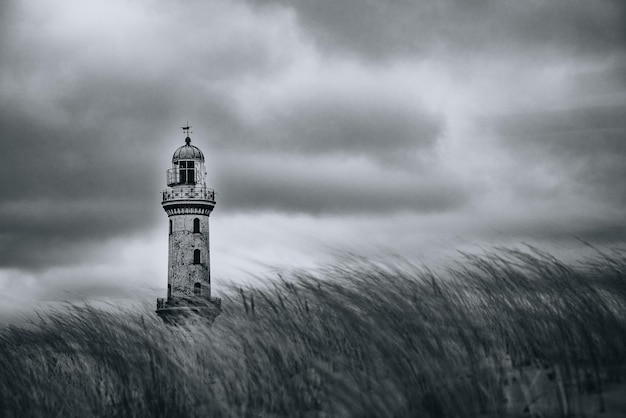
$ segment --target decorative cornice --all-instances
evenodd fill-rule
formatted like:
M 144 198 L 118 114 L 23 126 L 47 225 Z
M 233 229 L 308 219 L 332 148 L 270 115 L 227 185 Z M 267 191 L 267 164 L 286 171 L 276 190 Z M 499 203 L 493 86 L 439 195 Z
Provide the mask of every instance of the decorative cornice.
M 204 202 L 179 202 L 174 203 L 170 202 L 163 202 L 162 204 L 164 209 L 168 216 L 177 215 L 204 215 L 209 216 L 212 211 L 214 207 L 214 203 Z

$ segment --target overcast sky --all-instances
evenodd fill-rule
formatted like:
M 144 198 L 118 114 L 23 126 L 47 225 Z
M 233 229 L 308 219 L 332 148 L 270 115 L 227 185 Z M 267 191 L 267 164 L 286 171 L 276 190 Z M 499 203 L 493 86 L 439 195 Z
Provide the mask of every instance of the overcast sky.
M 77 294 L 87 297 L 149 297 L 166 292 L 167 218 L 159 203 L 172 153 L 185 139 L 180 129 L 188 119 L 193 128 L 192 141 L 207 155 L 208 182 L 217 192 L 217 205 L 211 217 L 212 277 L 218 294 L 222 283 L 247 281 L 282 267 L 307 267 L 328 261 L 338 251 L 350 251 L 369 256 L 395 254 L 426 263 L 457 247 L 526 242 L 568 247 L 576 236 L 599 245 L 624 243 L 626 232 L 626 5 L 622 0 L 479 1 L 349 0 L 232 0 L 172 1 L 168 0 L 4 1 L 0 3 L 0 282 L 6 300 L 71 299 Z

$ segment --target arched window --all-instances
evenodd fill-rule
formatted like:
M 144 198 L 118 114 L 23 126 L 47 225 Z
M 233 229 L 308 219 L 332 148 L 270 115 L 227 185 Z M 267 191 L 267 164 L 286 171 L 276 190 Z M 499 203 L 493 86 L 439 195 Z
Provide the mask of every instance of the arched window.
M 195 249 L 193 253 L 193 263 L 196 264 L 200 264 L 200 251 L 199 249 Z
M 194 285 L 194 296 L 201 296 L 201 283 L 197 282 Z
M 168 299 L 171 299 L 171 293 L 172 289 L 171 284 L 168 284 L 168 294 L 167 292 Z
M 172 235 L 173 229 L 173 225 L 172 220 L 169 220 L 169 234 Z
M 197 218 L 196 217 L 193 221 L 193 232 L 196 233 L 200 233 L 200 220 Z

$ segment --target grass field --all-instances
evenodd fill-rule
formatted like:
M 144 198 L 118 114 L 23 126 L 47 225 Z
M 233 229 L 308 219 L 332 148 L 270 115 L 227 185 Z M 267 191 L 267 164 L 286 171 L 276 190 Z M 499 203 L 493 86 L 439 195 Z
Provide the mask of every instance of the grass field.
M 150 309 L 145 312 L 104 311 L 88 306 L 72 306 L 43 314 L 37 320 L 0 329 L 0 412 L 5 417 L 180 417 L 383 417 L 626 416 L 620 401 L 626 390 L 623 383 L 626 360 L 626 254 L 620 249 L 605 251 L 576 265 L 567 265 L 547 254 L 529 247 L 526 251 L 503 249 L 481 256 L 464 255 L 448 270 L 438 273 L 402 261 L 384 264 L 352 258 L 315 273 L 297 272 L 277 278 L 264 288 L 233 289 L 223 297 L 224 311 L 211 327 L 197 321 L 185 327 L 165 326 Z

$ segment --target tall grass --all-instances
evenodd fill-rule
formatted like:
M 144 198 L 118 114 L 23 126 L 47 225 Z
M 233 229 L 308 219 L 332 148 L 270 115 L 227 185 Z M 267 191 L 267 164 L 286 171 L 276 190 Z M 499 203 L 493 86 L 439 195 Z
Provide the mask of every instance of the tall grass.
M 378 417 L 436 417 L 515 416 L 528 412 L 543 416 L 568 416 L 583 413 L 590 398 L 597 412 L 605 408 L 604 390 L 622 379 L 621 369 L 626 362 L 626 257 L 622 250 L 603 253 L 576 266 L 564 264 L 548 254 L 531 248 L 524 251 L 501 249 L 482 256 L 466 255 L 444 274 L 405 262 L 382 264 L 353 258 L 316 273 L 294 272 L 261 288 L 233 289 L 223 297 L 224 310 L 211 327 L 200 320 L 176 327 L 166 326 L 151 312 L 107 312 L 88 306 L 73 306 L 45 314 L 28 324 L 0 329 L 0 415 L 9 417 L 164 416 L 266 417 L 333 416 Z M 523 380 L 532 370 L 544 370 L 549 382 L 539 389 L 553 391 L 554 403 L 539 402 L 533 382 Z M 520 400 L 510 398 L 514 384 L 524 393 Z

